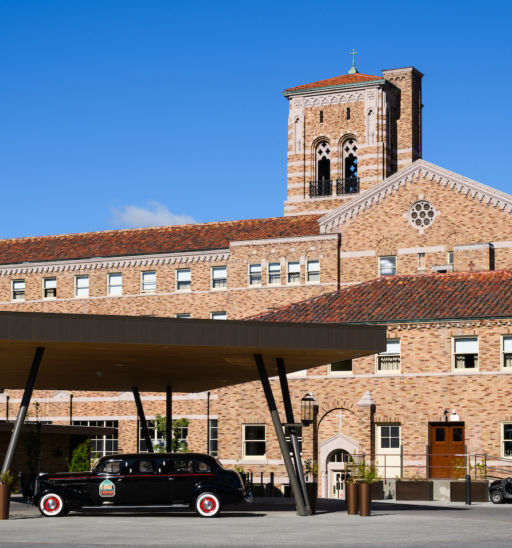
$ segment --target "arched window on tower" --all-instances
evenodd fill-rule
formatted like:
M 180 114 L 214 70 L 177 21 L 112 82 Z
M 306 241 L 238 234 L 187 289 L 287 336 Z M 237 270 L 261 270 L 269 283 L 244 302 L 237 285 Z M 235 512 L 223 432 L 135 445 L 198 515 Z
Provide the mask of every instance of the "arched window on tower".
M 343 178 L 340 180 L 341 185 L 338 185 L 337 194 L 350 194 L 359 192 L 358 165 L 358 149 L 356 139 L 350 136 L 343 144 L 342 149 Z
M 316 181 L 314 195 L 317 196 L 326 196 L 331 195 L 331 175 L 330 146 L 327 141 L 321 141 L 316 148 Z

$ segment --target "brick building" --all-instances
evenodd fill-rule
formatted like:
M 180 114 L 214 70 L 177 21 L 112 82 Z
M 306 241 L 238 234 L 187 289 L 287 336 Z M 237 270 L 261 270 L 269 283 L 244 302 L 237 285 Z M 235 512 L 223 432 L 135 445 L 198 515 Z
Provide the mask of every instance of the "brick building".
M 0 310 L 241 319 L 258 315 L 270 321 L 325 321 L 376 322 L 388 324 L 388 349 L 381 356 L 331 364 L 290 375 L 290 388 L 296 409 L 305 393 L 312 392 L 319 404 L 318 457 L 321 494 L 335 497 L 335 483 L 348 455 L 367 455 L 387 478 L 402 475 L 453 475 L 455 468 L 430 462 L 433 445 L 441 452 L 480 454 L 512 459 L 512 416 L 507 408 L 512 386 L 512 309 L 510 301 L 512 258 L 512 196 L 421 160 L 421 73 L 413 68 L 384 70 L 382 76 L 363 75 L 356 72 L 285 90 L 290 109 L 288 124 L 288 189 L 284 217 L 7 240 L 0 241 Z M 226 465 L 239 466 L 258 475 L 274 472 L 277 483 L 287 481 L 260 387 L 253 383 L 204 394 L 174 394 L 174 418 L 189 419 L 180 434 L 190 449 L 215 453 Z M 70 402 L 75 423 L 117 427 L 118 435 L 94 440 L 97 452 L 132 451 L 142 448 L 132 393 L 34 392 L 38 419 L 58 424 L 70 421 Z M 165 394 L 142 394 L 147 418 L 165 413 Z M 21 394 L 6 388 L 0 396 L 0 416 L 12 414 Z M 303 431 L 303 457 L 312 459 L 315 437 L 312 428 Z

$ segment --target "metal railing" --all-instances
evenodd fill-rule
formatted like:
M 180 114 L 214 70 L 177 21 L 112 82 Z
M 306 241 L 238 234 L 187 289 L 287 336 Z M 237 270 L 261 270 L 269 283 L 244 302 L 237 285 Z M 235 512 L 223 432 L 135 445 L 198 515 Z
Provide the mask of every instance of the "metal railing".
M 310 198 L 331 196 L 335 190 L 336 195 L 354 194 L 359 192 L 359 177 L 351 177 L 349 178 L 331 180 L 325 179 L 317 181 L 311 181 L 309 184 L 309 192 Z

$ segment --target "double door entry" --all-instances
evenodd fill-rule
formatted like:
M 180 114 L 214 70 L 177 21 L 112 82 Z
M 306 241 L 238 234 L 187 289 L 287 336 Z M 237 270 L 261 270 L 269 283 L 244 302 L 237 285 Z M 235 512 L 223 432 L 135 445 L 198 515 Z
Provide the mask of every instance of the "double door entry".
M 465 431 L 463 422 L 437 422 L 429 424 L 430 470 L 430 477 L 442 479 L 459 478 L 465 477 Z

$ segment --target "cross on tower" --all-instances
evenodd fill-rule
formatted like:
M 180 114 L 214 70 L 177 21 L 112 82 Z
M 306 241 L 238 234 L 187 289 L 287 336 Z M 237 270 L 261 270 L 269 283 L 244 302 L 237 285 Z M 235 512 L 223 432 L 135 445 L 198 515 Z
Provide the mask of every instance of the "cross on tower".
M 355 55 L 356 55 L 360 52 L 355 51 L 354 47 L 352 51 L 353 52 L 349 52 L 350 56 L 351 54 L 353 58 L 352 63 L 352 67 L 349 69 L 348 74 L 354 74 L 358 72 L 355 65 Z

